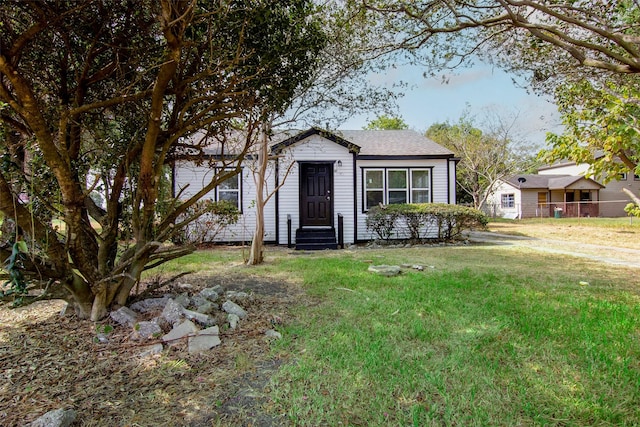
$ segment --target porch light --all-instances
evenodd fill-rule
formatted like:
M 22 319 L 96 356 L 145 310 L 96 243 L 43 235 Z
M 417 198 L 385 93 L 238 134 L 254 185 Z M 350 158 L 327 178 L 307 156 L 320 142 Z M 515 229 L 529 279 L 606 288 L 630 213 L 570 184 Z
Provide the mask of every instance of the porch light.
M 343 161 L 339 160 L 337 162 L 337 167 L 342 167 L 342 162 Z

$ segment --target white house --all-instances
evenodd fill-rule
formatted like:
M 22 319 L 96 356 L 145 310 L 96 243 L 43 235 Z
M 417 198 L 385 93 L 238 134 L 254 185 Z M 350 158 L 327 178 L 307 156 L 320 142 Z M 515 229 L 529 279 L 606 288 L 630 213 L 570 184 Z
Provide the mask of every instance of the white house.
M 379 204 L 406 203 L 442 203 L 455 204 L 456 172 L 457 160 L 452 152 L 418 133 L 410 130 L 330 131 L 312 128 L 298 133 L 284 132 L 273 138 L 270 148 L 274 160 L 270 162 L 267 183 L 269 192 L 280 186 L 265 208 L 265 241 L 284 245 L 295 245 L 299 248 L 334 248 L 339 245 L 370 240 L 375 236 L 367 229 L 365 222 L 368 209 Z M 254 230 L 256 189 L 250 159 L 243 162 L 241 174 L 226 181 L 206 195 L 211 199 L 233 201 L 241 211 L 241 220 L 215 237 L 217 241 L 235 242 L 250 241 Z M 199 166 L 186 162 L 180 162 L 173 167 L 174 192 L 184 197 L 194 194 L 204 186 L 216 166 Z

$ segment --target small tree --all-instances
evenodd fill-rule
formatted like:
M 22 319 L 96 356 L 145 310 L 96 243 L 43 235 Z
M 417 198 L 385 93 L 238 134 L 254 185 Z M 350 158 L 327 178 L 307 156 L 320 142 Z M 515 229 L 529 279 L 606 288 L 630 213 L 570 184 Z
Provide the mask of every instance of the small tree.
M 502 119 L 494 121 L 499 125 L 489 126 L 490 130 L 485 132 L 476 127 L 474 121 L 465 114 L 456 124 L 444 123 L 433 124 L 426 132 L 426 136 L 453 151 L 460 159 L 457 170 L 457 185 L 463 193 L 458 200 L 463 200 L 470 197 L 475 209 L 482 209 L 489 195 L 494 189 L 500 180 L 526 167 L 528 161 L 527 157 L 517 150 L 517 144 L 511 137 L 511 129 L 515 119 L 509 123 Z

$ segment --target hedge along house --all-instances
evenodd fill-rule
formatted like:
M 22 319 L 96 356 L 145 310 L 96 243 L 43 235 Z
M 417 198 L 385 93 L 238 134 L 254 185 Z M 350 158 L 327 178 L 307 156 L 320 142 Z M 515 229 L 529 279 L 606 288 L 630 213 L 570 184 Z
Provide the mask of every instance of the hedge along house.
M 265 242 L 294 246 L 299 249 L 322 249 L 371 240 L 376 236 L 365 227 L 368 208 L 381 204 L 406 203 L 442 203 L 455 204 L 456 174 L 457 160 L 452 152 L 414 131 L 407 130 L 343 131 L 327 131 L 316 128 L 297 133 L 285 132 L 274 135 L 270 147 L 271 158 L 266 178 L 268 192 L 278 188 L 265 207 Z M 241 165 L 241 174 L 229 179 L 207 194 L 207 198 L 214 200 L 228 200 L 235 204 L 242 213 L 238 223 L 228 226 L 214 237 L 215 242 L 247 242 L 251 240 L 255 226 L 255 211 L 256 187 L 253 176 L 252 160 L 250 155 Z M 173 193 L 186 197 L 199 191 L 208 180 L 214 168 L 235 166 L 216 162 L 215 150 L 210 152 L 210 164 L 200 166 L 189 162 L 175 163 L 173 170 Z

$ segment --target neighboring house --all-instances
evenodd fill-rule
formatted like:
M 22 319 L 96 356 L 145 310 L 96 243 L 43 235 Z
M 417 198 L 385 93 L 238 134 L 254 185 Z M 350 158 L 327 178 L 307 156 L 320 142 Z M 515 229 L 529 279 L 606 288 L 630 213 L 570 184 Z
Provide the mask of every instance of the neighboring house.
M 600 216 L 598 203 L 600 190 L 605 187 L 591 179 L 573 175 L 563 175 L 519 174 L 502 181 L 488 199 L 487 205 L 490 211 L 488 215 L 514 219 L 521 218 L 558 216 L 583 217 L 595 217 Z
M 604 217 L 623 217 L 628 215 L 624 212 L 624 208 L 630 201 L 629 197 L 621 190 L 625 187 L 637 195 L 640 193 L 640 176 L 631 174 L 624 173 L 605 184 L 599 193 L 599 216 Z M 587 172 L 589 168 L 589 164 L 577 164 L 574 162 L 565 162 L 543 167 L 539 169 L 538 174 L 567 174 L 579 176 L 584 176 Z M 598 182 L 603 182 L 597 177 Z
M 368 209 L 379 204 L 406 203 L 444 203 L 455 204 L 456 174 L 457 160 L 452 152 L 414 131 L 404 130 L 382 131 L 328 131 L 312 128 L 298 133 L 281 133 L 272 139 L 270 151 L 274 159 L 270 162 L 267 183 L 269 191 L 281 186 L 265 207 L 265 241 L 283 245 L 294 244 L 299 248 L 334 248 L 341 243 L 348 244 L 374 239 L 373 233 L 367 230 L 365 222 Z M 215 200 L 229 200 L 236 204 L 242 213 L 240 221 L 217 235 L 216 240 L 230 242 L 250 242 L 255 226 L 255 204 L 256 192 L 251 163 L 249 159 L 242 163 L 242 174 L 228 180 L 206 196 Z M 174 165 L 174 192 L 184 198 L 197 192 L 207 182 L 215 167 L 220 167 L 212 153 L 210 166 L 197 166 L 191 163 L 181 162 Z

